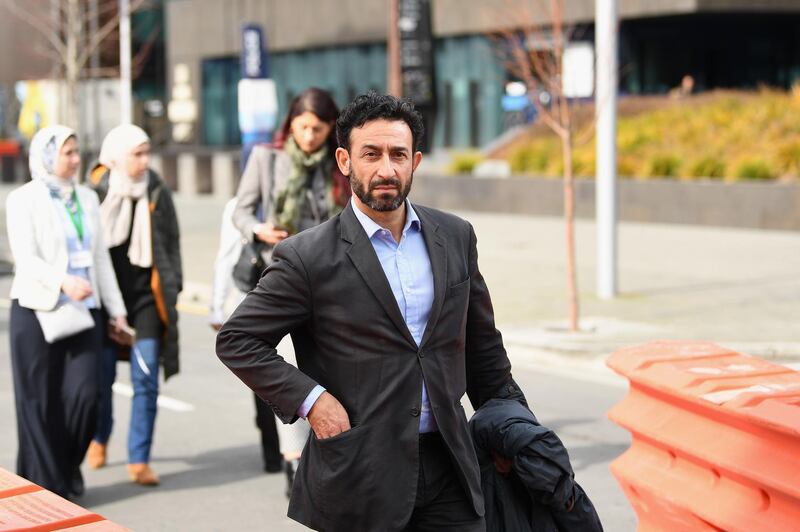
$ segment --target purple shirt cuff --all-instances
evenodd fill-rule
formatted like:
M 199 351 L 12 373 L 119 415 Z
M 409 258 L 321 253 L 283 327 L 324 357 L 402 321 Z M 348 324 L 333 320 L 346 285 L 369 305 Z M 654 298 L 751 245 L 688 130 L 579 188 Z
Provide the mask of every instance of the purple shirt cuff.
M 298 416 L 305 419 L 318 398 L 326 389 L 320 385 L 316 385 L 314 389 L 310 392 L 306 398 L 300 406 L 297 411 Z

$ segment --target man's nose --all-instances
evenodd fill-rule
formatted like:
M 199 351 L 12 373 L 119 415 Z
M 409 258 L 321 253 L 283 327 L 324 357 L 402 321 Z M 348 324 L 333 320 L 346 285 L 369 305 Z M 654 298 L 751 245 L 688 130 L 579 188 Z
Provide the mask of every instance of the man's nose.
M 379 176 L 384 177 L 394 177 L 395 173 L 389 154 L 387 153 L 382 156 L 378 169 Z

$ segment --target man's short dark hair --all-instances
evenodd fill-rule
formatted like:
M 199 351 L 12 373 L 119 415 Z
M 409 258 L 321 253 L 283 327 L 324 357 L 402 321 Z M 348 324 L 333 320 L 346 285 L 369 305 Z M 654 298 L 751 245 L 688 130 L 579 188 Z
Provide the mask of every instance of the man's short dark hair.
M 409 99 L 396 97 L 389 95 L 381 95 L 374 91 L 358 96 L 342 110 L 336 122 L 336 133 L 339 146 L 350 152 L 350 135 L 353 128 L 361 127 L 367 123 L 376 120 L 403 120 L 409 127 L 412 134 L 412 147 L 414 151 L 418 151 L 424 132 L 424 127 L 422 117 Z

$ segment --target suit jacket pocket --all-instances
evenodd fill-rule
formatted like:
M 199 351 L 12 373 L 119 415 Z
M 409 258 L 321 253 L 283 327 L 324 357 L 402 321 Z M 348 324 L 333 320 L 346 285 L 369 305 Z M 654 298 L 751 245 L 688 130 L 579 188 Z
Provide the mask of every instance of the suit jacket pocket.
M 460 292 L 465 289 L 469 289 L 471 277 L 470 279 L 469 275 L 466 279 L 448 287 L 447 292 L 447 296 L 450 297 Z
M 318 498 L 321 502 L 321 511 L 327 521 L 339 523 L 349 523 L 357 529 L 356 523 L 367 514 L 370 507 L 374 502 L 370 496 L 375 490 L 372 462 L 375 442 L 370 442 L 371 428 L 366 425 L 359 425 L 330 438 L 320 439 L 312 436 L 314 445 L 319 452 L 319 463 L 308 465 L 318 469 Z
M 467 317 L 468 310 L 471 278 L 467 277 L 466 279 L 458 283 L 447 288 L 445 298 L 440 316 L 436 326 L 444 327 L 455 341 L 454 345 L 449 346 L 453 352 L 458 352 L 462 351 L 464 346 Z

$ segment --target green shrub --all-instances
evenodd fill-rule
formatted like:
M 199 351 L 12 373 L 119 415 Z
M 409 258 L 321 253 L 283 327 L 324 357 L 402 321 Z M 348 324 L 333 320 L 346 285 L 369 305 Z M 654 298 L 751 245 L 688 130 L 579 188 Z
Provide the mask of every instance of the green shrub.
M 681 160 L 676 156 L 669 154 L 657 154 L 650 157 L 647 161 L 644 169 L 643 176 L 664 177 L 673 177 L 677 175 L 681 165 Z
M 453 155 L 449 168 L 450 173 L 457 174 L 471 174 L 476 166 L 484 159 L 483 155 L 478 152 L 471 151 L 473 152 L 467 152 L 457 153 Z
M 780 168 L 781 172 L 792 175 L 800 175 L 800 139 L 793 139 L 783 143 L 778 149 L 776 155 L 776 161 Z
M 596 159 L 594 151 L 575 151 L 573 154 L 573 176 L 594 176 L 596 169 Z
M 618 157 L 617 164 L 617 174 L 620 176 L 631 177 L 636 176 L 637 173 L 635 161 L 632 157 L 623 155 Z
M 737 165 L 734 171 L 734 176 L 738 179 L 751 180 L 772 179 L 778 176 L 778 172 L 765 161 L 761 159 L 749 159 L 741 162 Z
M 524 145 L 514 149 L 509 156 L 509 163 L 513 173 L 542 173 L 547 169 L 550 158 L 547 148 L 544 146 L 531 144 Z
M 689 175 L 693 177 L 700 177 L 719 178 L 724 176 L 726 167 L 725 162 L 719 158 L 714 156 L 706 156 L 694 161 L 690 166 L 689 171 Z
M 642 128 L 634 126 L 629 126 L 626 122 L 621 121 L 625 127 L 620 127 L 617 138 L 618 144 L 618 149 L 622 152 L 629 153 L 633 153 L 645 146 L 652 141 L 647 131 Z
M 730 180 L 800 176 L 800 83 L 791 93 L 765 89 L 754 91 L 719 91 L 700 94 L 677 102 L 665 97 L 661 100 L 652 97 L 644 104 L 637 106 L 635 102 L 621 102 L 617 141 L 619 174 L 642 178 L 661 176 L 692 179 L 697 177 L 724 178 Z M 525 136 L 507 150 L 514 171 L 553 176 L 561 175 L 563 166 L 558 137 L 540 127 L 534 136 Z M 584 144 L 575 144 L 575 175 L 591 174 L 594 163 L 590 153 L 595 149 Z

